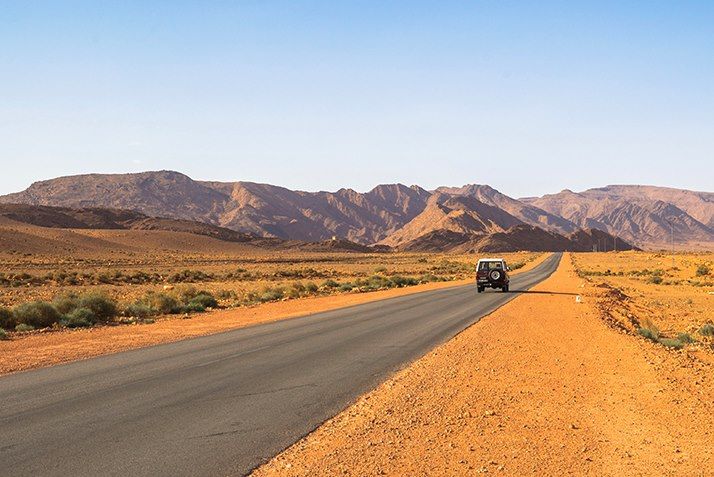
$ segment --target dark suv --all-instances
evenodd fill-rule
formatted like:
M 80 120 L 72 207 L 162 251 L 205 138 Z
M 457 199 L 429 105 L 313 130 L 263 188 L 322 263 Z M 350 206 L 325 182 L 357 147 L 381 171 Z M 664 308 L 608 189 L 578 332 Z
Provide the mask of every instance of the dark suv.
M 497 258 L 491 259 L 482 259 L 478 261 L 477 268 L 477 275 L 476 280 L 478 293 L 483 292 L 485 288 L 499 288 L 504 292 L 508 292 L 510 280 L 508 274 L 509 269 L 504 259 Z

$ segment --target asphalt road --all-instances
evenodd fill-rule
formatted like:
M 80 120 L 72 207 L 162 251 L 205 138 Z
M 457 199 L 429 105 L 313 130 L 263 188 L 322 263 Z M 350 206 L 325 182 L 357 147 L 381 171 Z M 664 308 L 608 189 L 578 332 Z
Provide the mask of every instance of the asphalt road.
M 303 317 L 6 376 L 0 379 L 0 476 L 30 475 L 83 476 L 109 475 L 158 476 L 244 474 L 309 432 L 398 369 L 448 339 L 554 272 L 561 257 L 556 253 L 533 270 L 513 277 L 510 294 L 490 290 L 478 295 L 474 285 L 425 292 Z

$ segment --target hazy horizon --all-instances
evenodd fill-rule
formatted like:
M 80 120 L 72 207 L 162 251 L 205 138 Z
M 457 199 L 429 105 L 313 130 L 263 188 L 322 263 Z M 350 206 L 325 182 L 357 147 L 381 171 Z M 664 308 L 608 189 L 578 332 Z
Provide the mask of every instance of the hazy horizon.
M 87 1 L 30 3 L 7 2 L 0 25 L 0 85 L 4 91 L 0 109 L 0 154 L 4 173 L 0 177 L 0 195 L 23 190 L 35 181 L 86 173 L 123 173 L 165 169 L 176 170 L 198 180 L 245 180 L 304 190 L 370 189 L 379 183 L 417 184 L 430 190 L 441 185 L 487 184 L 512 197 L 538 196 L 567 188 L 576 191 L 613 184 L 643 184 L 711 192 L 711 164 L 714 151 L 714 29 L 714 4 L 699 1 L 620 4 L 589 2 L 490 3 L 432 2 L 243 2 L 239 3 L 133 2 L 102 4 Z
M 33 182 L 40 182 L 57 178 L 99 174 L 115 175 L 119 174 L 136 174 L 167 171 L 183 174 L 188 176 L 195 181 L 204 182 L 222 182 L 226 183 L 239 182 L 257 182 L 304 192 L 335 192 L 341 188 L 352 189 L 360 193 L 365 193 L 380 185 L 401 184 L 407 186 L 418 186 L 429 191 L 433 191 L 440 187 L 460 187 L 470 185 L 487 185 L 510 197 L 518 199 L 524 198 L 537 197 L 548 194 L 555 194 L 562 191 L 567 190 L 578 193 L 586 190 L 614 186 L 641 186 L 671 188 L 693 191 L 694 192 L 713 192 L 709 190 L 701 190 L 681 188 L 677 188 L 666 185 L 635 183 L 619 183 L 603 184 L 597 185 L 583 189 L 575 189 L 568 187 L 563 187 L 552 190 L 536 196 L 518 195 L 514 195 L 491 184 L 473 181 L 455 184 L 441 184 L 434 186 L 427 187 L 421 184 L 407 182 L 398 180 L 389 182 L 384 182 L 376 183 L 363 189 L 345 186 L 341 186 L 329 189 L 311 189 L 303 187 L 289 187 L 283 184 L 277 183 L 254 181 L 242 179 L 233 179 L 226 177 L 220 179 L 214 178 L 204 178 L 194 177 L 179 170 L 167 169 L 160 170 L 152 170 L 125 172 L 107 172 L 103 173 L 89 172 L 52 177 L 47 179 L 39 179 Z M 1 195 L 25 191 L 32 183 L 19 190 L 7 192 L 0 192 Z

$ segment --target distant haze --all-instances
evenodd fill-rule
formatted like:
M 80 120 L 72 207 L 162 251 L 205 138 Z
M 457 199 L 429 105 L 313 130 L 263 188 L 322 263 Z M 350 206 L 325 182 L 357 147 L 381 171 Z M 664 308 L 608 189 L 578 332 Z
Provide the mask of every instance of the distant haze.
M 371 189 L 375 184 L 400 182 L 432 189 L 442 185 L 488 184 L 513 197 L 539 196 L 566 188 L 578 191 L 607 184 L 648 184 L 711 192 L 714 155 L 714 2 L 430 2 L 416 1 L 385 2 L 54 2 L 3 1 L 0 48 L 0 194 L 23 190 L 36 180 L 83 173 L 118 173 L 168 169 L 182 171 L 196 179 L 265 182 L 302 190 Z

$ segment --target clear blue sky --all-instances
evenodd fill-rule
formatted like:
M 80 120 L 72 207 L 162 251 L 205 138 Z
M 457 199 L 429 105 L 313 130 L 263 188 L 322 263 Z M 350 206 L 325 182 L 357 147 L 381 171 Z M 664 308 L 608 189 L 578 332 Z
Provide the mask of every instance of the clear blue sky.
M 174 169 L 198 179 L 260 181 L 306 190 L 333 190 L 344 186 L 366 191 L 377 183 L 417 183 L 425 187 L 485 182 L 514 197 L 618 183 L 642 183 L 714 191 L 714 1 L 515 2 L 511 1 L 269 1 L 184 2 L 178 1 L 55 2 L 3 1 L 0 18 L 0 194 L 20 190 L 37 180 L 78 173 Z

